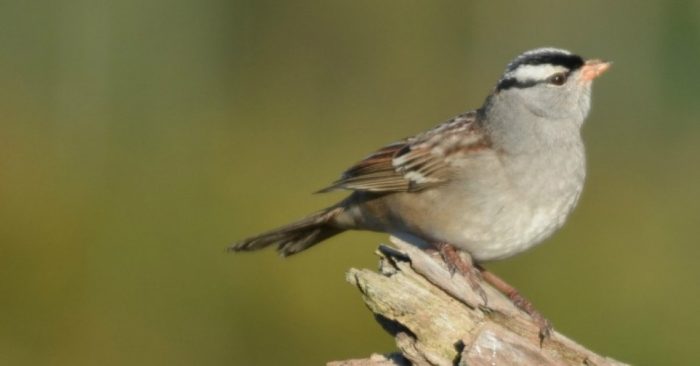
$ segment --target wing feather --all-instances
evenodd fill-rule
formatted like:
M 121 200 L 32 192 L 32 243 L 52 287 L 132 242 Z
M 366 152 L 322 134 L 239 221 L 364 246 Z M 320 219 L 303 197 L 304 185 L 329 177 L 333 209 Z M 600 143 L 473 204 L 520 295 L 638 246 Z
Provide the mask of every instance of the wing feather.
M 326 192 L 339 189 L 374 192 L 409 192 L 421 190 L 450 181 L 450 154 L 468 153 L 488 146 L 488 139 L 478 125 L 477 112 L 473 111 L 458 116 L 418 136 L 396 142 L 379 149 L 344 172 L 341 178 L 318 192 Z

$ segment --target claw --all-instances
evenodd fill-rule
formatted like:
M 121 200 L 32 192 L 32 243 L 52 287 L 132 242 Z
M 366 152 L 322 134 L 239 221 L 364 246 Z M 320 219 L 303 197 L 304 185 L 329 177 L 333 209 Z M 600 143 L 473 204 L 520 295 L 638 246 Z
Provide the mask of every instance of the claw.
M 480 268 L 482 276 L 486 282 L 490 284 L 508 297 L 515 306 L 529 315 L 533 321 L 539 328 L 538 335 L 540 342 L 540 347 L 542 347 L 544 341 L 550 338 L 553 328 L 551 322 L 535 309 L 533 304 L 525 298 L 513 287 L 499 277 L 483 268 Z
M 517 307 L 527 313 L 539 327 L 538 335 L 541 347 L 544 341 L 550 338 L 553 327 L 550 321 L 543 316 L 540 312 L 535 309 L 533 304 L 522 296 L 518 291 L 513 288 L 507 295 L 516 306 Z
M 477 292 L 483 301 L 483 306 L 487 308 L 488 300 L 486 293 L 481 285 L 482 279 L 480 269 L 474 265 L 470 256 L 468 260 L 466 260 L 462 257 L 455 247 L 450 244 L 444 243 L 435 244 L 447 266 L 448 270 L 452 276 L 457 272 L 464 276 L 473 291 Z
M 551 323 L 548 319 L 541 317 L 542 322 L 538 321 L 538 325 L 540 326 L 539 333 L 540 346 L 541 348 L 544 342 L 544 341 L 550 338 L 553 327 Z
M 535 309 L 533 304 L 525 298 L 513 287 L 494 274 L 488 271 L 479 265 L 472 262 L 471 257 L 464 259 L 453 245 L 445 243 L 439 243 L 435 245 L 447 266 L 448 270 L 452 276 L 457 272 L 463 275 L 469 284 L 473 291 L 477 292 L 483 301 L 483 305 L 479 308 L 489 310 L 487 294 L 480 284 L 484 280 L 493 286 L 508 297 L 515 306 L 528 314 L 539 328 L 538 336 L 541 348 L 545 340 L 551 337 L 553 327 L 550 321 L 543 316 Z
M 448 261 L 441 251 L 441 255 L 447 267 L 448 272 L 449 272 L 451 277 L 454 277 L 455 273 L 457 273 L 457 266 L 454 264 Z

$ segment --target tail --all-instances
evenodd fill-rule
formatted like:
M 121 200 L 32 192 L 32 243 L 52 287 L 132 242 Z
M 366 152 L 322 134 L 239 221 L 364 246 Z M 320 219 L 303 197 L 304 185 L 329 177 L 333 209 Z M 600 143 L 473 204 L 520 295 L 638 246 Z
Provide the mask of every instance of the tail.
M 236 252 L 245 251 L 253 251 L 265 248 L 276 243 L 278 252 L 283 256 L 289 256 L 297 253 L 309 248 L 318 243 L 346 230 L 333 225 L 333 218 L 343 211 L 342 207 L 334 206 L 313 214 L 301 220 L 273 230 L 245 239 L 230 246 L 227 250 Z

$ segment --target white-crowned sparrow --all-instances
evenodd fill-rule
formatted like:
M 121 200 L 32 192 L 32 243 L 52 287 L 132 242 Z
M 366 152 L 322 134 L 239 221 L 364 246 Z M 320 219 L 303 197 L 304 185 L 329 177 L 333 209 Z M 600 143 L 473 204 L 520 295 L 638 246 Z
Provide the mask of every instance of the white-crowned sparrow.
M 387 145 L 345 171 L 341 178 L 322 192 L 340 189 L 353 191 L 349 197 L 337 204 L 291 224 L 241 241 L 229 248 L 234 251 L 256 250 L 275 244 L 283 256 L 295 254 L 346 230 L 366 230 L 386 232 L 412 242 L 428 243 L 441 250 L 446 259 L 467 275 L 471 270 L 458 262 L 455 250 L 467 252 L 477 262 L 507 258 L 528 249 L 545 239 L 561 226 L 578 201 L 585 177 L 585 154 L 580 129 L 589 111 L 592 80 L 608 69 L 611 64 L 597 60 L 586 60 L 565 50 L 550 48 L 540 48 L 525 52 L 512 61 L 481 108 L 461 114 L 424 133 Z M 540 315 L 530 309 L 531 314 Z

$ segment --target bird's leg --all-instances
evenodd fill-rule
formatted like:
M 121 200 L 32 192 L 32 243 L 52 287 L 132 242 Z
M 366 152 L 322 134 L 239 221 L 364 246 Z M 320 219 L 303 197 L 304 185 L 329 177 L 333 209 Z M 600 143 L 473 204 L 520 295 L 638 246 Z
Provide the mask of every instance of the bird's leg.
M 463 275 L 474 291 L 478 293 L 484 302 L 485 307 L 487 304 L 487 296 L 480 284 L 482 280 L 480 269 L 475 266 L 471 257 L 468 253 L 464 253 L 467 258 L 464 258 L 453 245 L 446 243 L 436 243 L 435 245 L 452 274 L 458 272 Z
M 488 283 L 508 297 L 514 305 L 529 315 L 536 323 L 539 327 L 539 332 L 540 344 L 551 335 L 552 327 L 550 321 L 543 316 L 540 312 L 535 309 L 533 304 L 519 293 L 515 288 L 493 273 L 478 265 L 476 267 L 480 270 L 482 278 Z
M 532 303 L 518 292 L 515 288 L 493 273 L 487 270 L 478 264 L 475 264 L 470 256 L 466 253 L 458 251 L 453 245 L 446 243 L 436 243 L 435 245 L 449 269 L 451 273 L 459 272 L 466 278 L 472 289 L 478 293 L 484 301 L 484 307 L 487 303 L 487 296 L 480 283 L 484 280 L 499 291 L 508 297 L 515 306 L 529 315 L 539 327 L 539 332 L 540 344 L 551 335 L 552 327 L 550 321 L 543 316 L 540 312 L 535 309 Z M 463 257 L 460 253 L 463 253 L 467 258 Z

